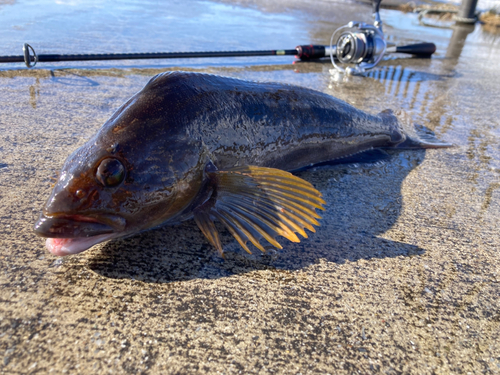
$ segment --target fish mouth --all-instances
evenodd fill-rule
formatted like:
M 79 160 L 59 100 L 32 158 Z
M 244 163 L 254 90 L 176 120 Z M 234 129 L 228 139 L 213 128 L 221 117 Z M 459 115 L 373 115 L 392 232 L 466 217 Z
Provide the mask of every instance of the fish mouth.
M 47 249 L 54 255 L 61 256 L 79 253 L 97 244 L 119 236 L 125 229 L 126 223 L 125 219 L 117 215 L 100 215 L 92 216 L 55 214 L 49 215 L 42 213 L 34 228 L 35 233 L 42 237 L 47 237 L 46 244 Z

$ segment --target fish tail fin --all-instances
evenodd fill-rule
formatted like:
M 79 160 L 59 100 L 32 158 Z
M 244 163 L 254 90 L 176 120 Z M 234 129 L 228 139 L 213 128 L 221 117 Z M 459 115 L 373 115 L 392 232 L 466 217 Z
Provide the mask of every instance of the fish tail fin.
M 401 149 L 444 148 L 453 147 L 454 145 L 440 140 L 430 133 L 428 129 L 424 128 L 423 131 L 417 131 L 410 115 L 406 112 L 402 110 L 395 111 L 389 110 L 385 110 L 378 114 L 383 119 L 392 122 L 396 120 L 398 129 L 402 134 L 404 136 L 402 141 L 396 144 L 395 148 Z

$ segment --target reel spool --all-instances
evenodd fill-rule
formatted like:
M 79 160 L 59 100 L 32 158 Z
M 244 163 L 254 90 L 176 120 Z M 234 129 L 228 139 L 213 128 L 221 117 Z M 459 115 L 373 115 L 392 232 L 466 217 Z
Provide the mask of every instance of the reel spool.
M 375 67 L 383 57 L 386 51 L 387 45 L 382 32 L 380 23 L 380 28 L 366 23 L 351 21 L 346 25 L 339 28 L 333 33 L 330 42 L 330 58 L 333 65 L 337 70 L 345 74 L 350 75 L 362 74 L 368 69 Z M 338 63 L 334 60 L 338 59 Z

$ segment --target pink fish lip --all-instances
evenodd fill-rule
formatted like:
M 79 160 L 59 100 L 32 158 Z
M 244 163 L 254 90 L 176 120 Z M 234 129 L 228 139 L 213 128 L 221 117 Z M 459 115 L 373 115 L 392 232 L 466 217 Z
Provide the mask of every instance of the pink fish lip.
M 125 219 L 117 215 L 102 214 L 98 215 L 84 215 L 76 214 L 72 215 L 64 214 L 47 214 L 42 212 L 39 219 L 34 226 L 34 230 L 36 234 L 42 237 L 53 238 L 83 238 L 106 234 L 124 232 L 126 225 Z
M 42 237 L 47 237 L 46 244 L 47 249 L 53 254 L 58 256 L 62 256 L 79 253 L 101 242 L 120 236 L 125 231 L 126 223 L 125 219 L 117 215 L 104 214 L 91 216 L 75 214 L 76 215 L 58 214 L 49 215 L 42 213 L 34 228 L 36 234 Z
M 108 234 L 98 235 L 95 236 L 80 238 L 46 238 L 46 246 L 49 251 L 54 255 L 59 256 L 63 256 L 76 254 L 84 251 L 97 244 L 108 240 L 117 236 L 113 233 Z

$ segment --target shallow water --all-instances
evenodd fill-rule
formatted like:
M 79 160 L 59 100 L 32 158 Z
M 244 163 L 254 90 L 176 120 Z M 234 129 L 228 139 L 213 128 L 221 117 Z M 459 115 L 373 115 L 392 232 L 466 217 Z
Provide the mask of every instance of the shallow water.
M 6 372 L 24 372 L 123 373 L 244 372 L 273 370 L 285 373 L 424 373 L 499 372 L 499 325 L 500 112 L 499 37 L 477 26 L 439 29 L 420 26 L 415 15 L 383 9 L 386 37 L 396 45 L 431 40 L 439 48 L 431 60 L 389 55 L 379 67 L 363 77 L 341 77 L 330 74 L 330 63 L 294 63 L 293 57 L 277 57 L 70 63 L 46 63 L 28 71 L 20 64 L 0 65 L 0 348 Z M 194 70 L 254 80 L 274 81 L 305 86 L 331 94 L 373 114 L 388 108 L 409 110 L 417 125 L 456 145 L 450 149 L 396 151 L 375 160 L 315 168 L 299 173 L 322 192 L 328 204 L 319 228 L 299 244 L 282 243 L 284 250 L 246 256 L 227 232 L 221 233 L 227 259 L 222 262 L 191 221 L 96 247 L 78 256 L 57 259 L 45 252 L 43 241 L 32 234 L 32 227 L 66 156 L 91 137 L 120 104 L 142 87 L 152 75 L 170 69 Z M 56 2 L 0 1 L 0 33 L 6 41 L 0 45 L 0 55 L 19 54 L 22 42 L 29 41 L 39 53 L 80 53 L 294 48 L 297 44 L 328 43 L 332 31 L 350 20 L 370 21 L 370 7 L 354 3 L 244 0 L 237 2 Z
M 125 1 L 121 2 L 107 1 L 47 1 L 43 2 L 23 0 L 5 4 L 0 8 L 0 31 L 5 41 L 1 46 L 2 55 L 22 55 L 22 45 L 26 42 L 31 44 L 39 54 L 114 53 L 161 52 L 293 48 L 300 43 L 307 43 L 306 36 L 295 27 L 293 17 L 286 14 L 265 14 L 256 10 L 224 4 L 198 0 L 158 2 L 154 1 Z M 141 66 L 145 63 L 115 62 L 110 63 L 102 62 L 78 63 L 78 66 Z M 54 64 L 43 68 L 60 67 L 62 64 Z M 159 62 L 146 62 L 147 66 Z

